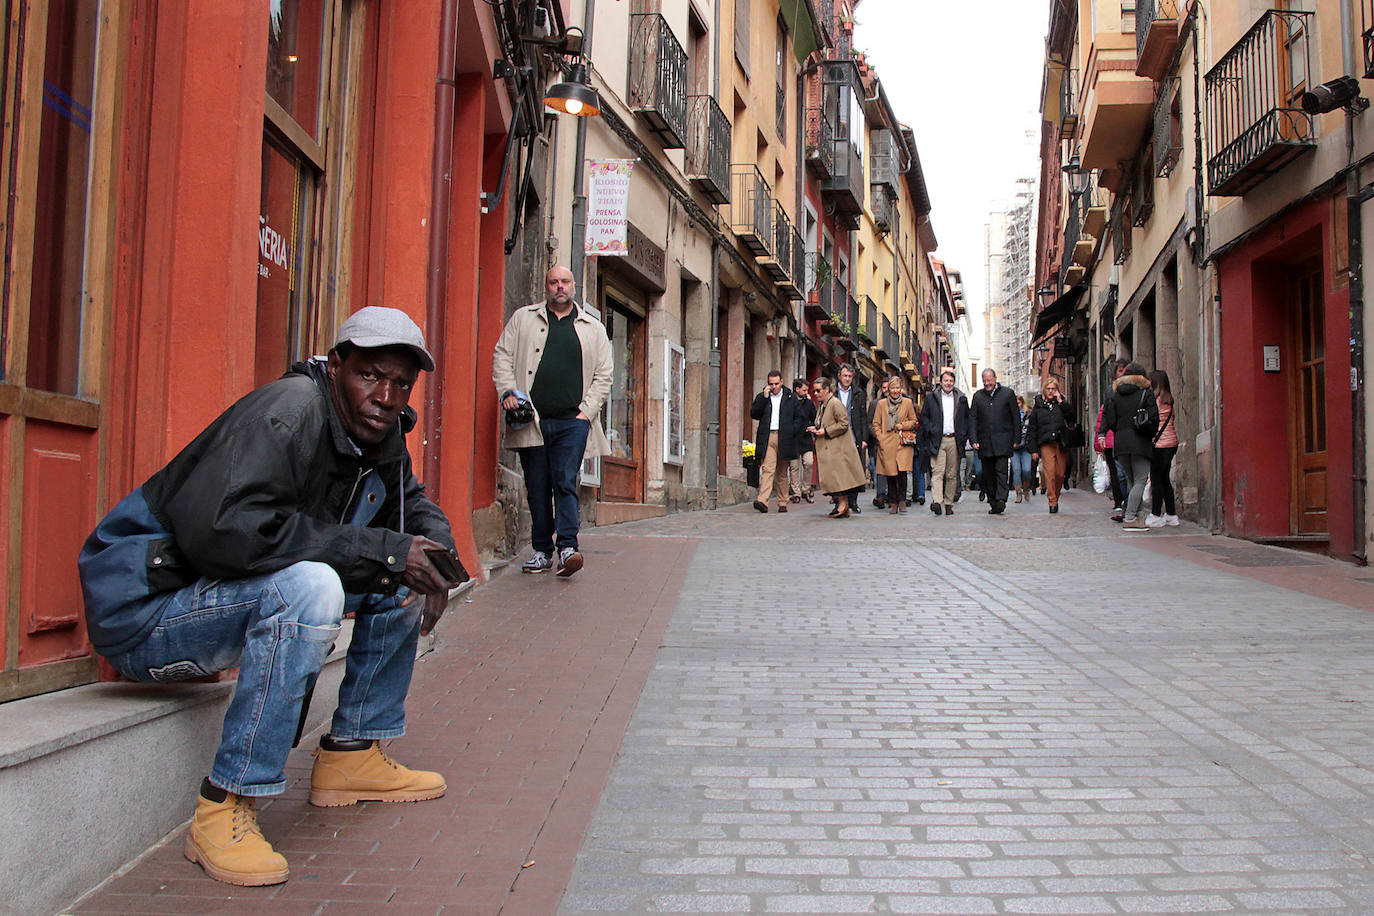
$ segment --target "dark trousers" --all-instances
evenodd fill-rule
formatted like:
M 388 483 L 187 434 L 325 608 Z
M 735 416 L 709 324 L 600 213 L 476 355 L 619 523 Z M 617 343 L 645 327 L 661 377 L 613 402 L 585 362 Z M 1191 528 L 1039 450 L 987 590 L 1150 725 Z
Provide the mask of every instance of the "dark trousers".
M 1005 503 L 1007 499 L 1009 488 L 1009 456 L 981 456 L 982 473 L 981 482 L 981 487 L 990 502 Z
M 907 472 L 901 470 L 895 475 L 879 475 L 879 479 L 884 479 L 886 483 L 886 492 L 890 501 L 895 501 L 899 499 L 906 499 L 907 493 Z
M 579 509 L 579 477 L 590 426 L 587 420 L 573 418 L 569 419 L 541 419 L 540 427 L 544 441 L 543 446 L 518 449 L 523 470 L 531 519 L 531 544 L 535 551 L 552 554 L 555 546 L 577 548 L 580 525 Z
M 1152 494 L 1151 513 L 1158 516 L 1162 514 L 1177 515 L 1174 489 L 1170 480 L 1170 468 L 1179 447 L 1174 446 L 1166 448 L 1156 447 L 1152 452 L 1150 475 Z

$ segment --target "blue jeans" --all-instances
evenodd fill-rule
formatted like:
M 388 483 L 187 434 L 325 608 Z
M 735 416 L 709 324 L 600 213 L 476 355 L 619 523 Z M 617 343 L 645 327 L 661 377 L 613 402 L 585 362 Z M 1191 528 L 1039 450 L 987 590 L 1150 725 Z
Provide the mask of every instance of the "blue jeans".
M 523 470 L 531 519 L 531 544 L 535 551 L 550 554 L 557 548 L 577 548 L 580 527 L 579 506 L 579 476 L 590 428 L 589 420 L 572 418 L 568 419 L 541 419 L 540 426 L 544 445 L 518 449 Z
M 1018 449 L 1013 452 L 1011 459 L 1012 484 L 1031 484 L 1035 481 L 1031 474 L 1031 454 L 1028 450 Z
M 330 734 L 340 739 L 382 739 L 404 735 L 404 701 L 410 685 L 423 602 L 401 607 L 406 588 L 393 595 L 345 595 L 338 573 L 324 563 L 304 561 L 271 574 L 236 580 L 203 580 L 182 589 L 149 598 L 162 606 L 160 622 L 140 645 L 108 661 L 125 676 L 138 681 L 176 681 L 197 677 L 239 665 L 239 674 L 209 778 L 217 787 L 245 796 L 277 795 L 285 789 L 284 767 L 300 717 L 301 706 L 340 631 L 344 610 L 358 612 Z
M 918 457 L 915 463 L 913 470 L 915 497 L 918 500 L 924 499 L 926 494 L 926 460 Z

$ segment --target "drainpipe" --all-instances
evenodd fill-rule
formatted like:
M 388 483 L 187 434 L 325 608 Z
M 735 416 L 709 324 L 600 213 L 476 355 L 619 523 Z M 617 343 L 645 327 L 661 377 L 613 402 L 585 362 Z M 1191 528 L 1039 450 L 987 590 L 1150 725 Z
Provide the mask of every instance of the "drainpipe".
M 572 237 L 569 265 L 575 282 L 583 297 L 584 302 L 588 300 L 585 279 L 586 199 L 585 190 L 585 154 L 588 117 L 578 117 L 575 145 L 575 169 L 573 178 Z M 584 59 L 590 59 L 595 4 L 595 0 L 585 0 L 582 52 Z
M 1363 340 L 1364 302 L 1362 252 L 1362 200 L 1358 170 L 1354 164 L 1355 135 L 1354 112 L 1347 108 L 1345 121 L 1347 153 L 1347 170 L 1346 177 L 1349 292 L 1349 312 L 1351 356 L 1352 426 L 1353 529 L 1354 558 L 1363 565 L 1367 563 L 1366 486 L 1366 454 L 1365 399 L 1362 381 L 1364 354 Z M 1344 74 L 1359 73 L 1354 51 L 1355 35 L 1350 4 L 1341 3 L 1341 31 Z
M 720 472 L 719 451 L 721 427 L 720 398 L 722 379 L 721 351 L 719 345 L 719 308 L 721 293 L 719 285 L 719 265 L 720 243 L 713 235 L 711 253 L 710 296 L 708 300 L 710 311 L 710 335 L 708 361 L 706 420 L 706 459 L 704 463 L 707 505 L 711 510 L 718 507 L 718 488 Z M 712 38 L 712 95 L 718 102 L 720 94 L 720 42 L 721 4 L 716 2 L 713 6 L 714 20 Z
M 447 303 L 449 225 L 452 183 L 453 135 L 456 96 L 457 0 L 442 0 L 435 102 L 435 134 L 432 157 L 426 293 L 426 342 L 432 352 L 442 354 L 446 347 L 445 315 Z M 441 470 L 443 374 L 430 372 L 425 385 L 423 434 L 424 438 L 423 473 L 426 485 L 437 500 L 442 493 L 440 484 Z

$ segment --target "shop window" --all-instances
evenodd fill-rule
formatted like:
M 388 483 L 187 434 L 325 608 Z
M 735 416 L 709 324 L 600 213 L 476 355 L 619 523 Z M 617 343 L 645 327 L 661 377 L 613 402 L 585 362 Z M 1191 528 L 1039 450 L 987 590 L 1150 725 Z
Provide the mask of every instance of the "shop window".
M 359 0 L 271 0 L 268 15 L 268 49 L 265 80 L 265 118 L 258 239 L 259 246 L 255 378 L 258 385 L 279 377 L 294 362 L 321 351 L 349 303 L 346 263 L 349 259 L 350 192 L 356 168 L 356 125 L 346 122 L 345 113 L 361 103 L 363 40 L 368 14 Z
M 97 0 L 51 0 L 48 9 L 36 186 L 33 195 L 33 254 L 30 291 L 26 383 L 29 387 L 74 396 L 82 394 L 81 351 L 85 297 L 84 287 L 88 191 L 95 84 L 96 39 L 99 9 Z

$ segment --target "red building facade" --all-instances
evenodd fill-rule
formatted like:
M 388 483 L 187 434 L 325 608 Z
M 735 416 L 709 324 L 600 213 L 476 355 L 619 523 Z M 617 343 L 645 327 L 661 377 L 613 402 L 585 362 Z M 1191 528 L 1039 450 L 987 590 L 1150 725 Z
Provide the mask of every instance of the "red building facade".
M 8 266 L 0 296 L 0 473 L 9 484 L 0 494 L 0 563 L 6 571 L 5 613 L 0 616 L 0 701 L 90 681 L 99 673 L 84 632 L 75 561 L 81 542 L 105 510 L 154 471 L 240 395 L 284 372 L 292 361 L 325 352 L 346 315 L 367 304 L 401 307 L 423 327 L 444 371 L 424 378 L 414 398 L 425 435 L 411 435 L 415 463 L 454 523 L 460 553 L 476 562 L 471 516 L 495 500 L 496 409 L 493 399 L 479 398 L 503 315 L 505 203 L 481 194 L 495 189 L 512 117 L 511 95 L 491 75 L 501 51 L 500 7 L 476 0 L 365 2 L 358 0 L 253 0 L 235 5 L 164 1 L 26 0 L 6 6 L 1 175 L 9 205 L 3 231 Z

